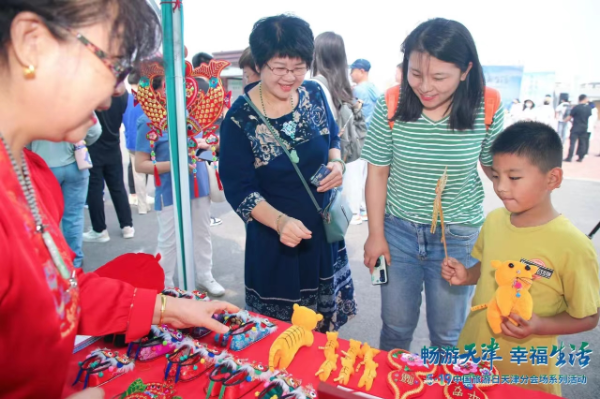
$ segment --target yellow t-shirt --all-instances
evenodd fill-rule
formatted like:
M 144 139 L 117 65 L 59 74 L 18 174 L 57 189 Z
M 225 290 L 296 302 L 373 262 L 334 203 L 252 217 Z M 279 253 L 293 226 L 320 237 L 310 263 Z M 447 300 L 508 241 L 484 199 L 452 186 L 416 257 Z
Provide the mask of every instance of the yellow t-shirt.
M 545 225 L 527 228 L 517 228 L 510 223 L 510 213 L 504 208 L 493 211 L 488 215 L 472 252 L 473 256 L 481 261 L 481 273 L 472 302 L 473 306 L 489 303 L 498 287 L 495 278 L 495 270 L 490 266 L 493 260 L 502 261 L 527 259 L 555 271 L 549 279 L 543 278 L 534 281 L 530 289 L 534 304 L 533 311 L 537 316 L 546 317 L 557 315 L 565 311 L 574 318 L 582 318 L 596 314 L 600 305 L 600 284 L 598 258 L 590 239 L 579 230 L 565 217 L 561 215 Z M 474 343 L 480 357 L 482 344 L 490 345 L 492 336 L 500 344 L 497 353 L 503 360 L 494 362 L 501 375 L 556 376 L 557 380 L 560 372 L 556 364 L 558 357 L 550 357 L 554 345 L 558 345 L 556 336 L 531 336 L 522 340 L 494 334 L 488 324 L 485 310 L 471 311 L 459 338 L 458 347 L 462 354 L 465 346 Z M 547 347 L 548 365 L 532 365 L 530 358 L 532 347 Z M 518 385 L 526 388 L 561 395 L 560 384 L 543 384 Z M 511 350 L 519 346 L 527 351 L 526 363 L 511 363 Z M 567 360 L 571 351 L 569 344 L 575 344 L 578 350 L 582 342 L 565 342 L 564 354 Z

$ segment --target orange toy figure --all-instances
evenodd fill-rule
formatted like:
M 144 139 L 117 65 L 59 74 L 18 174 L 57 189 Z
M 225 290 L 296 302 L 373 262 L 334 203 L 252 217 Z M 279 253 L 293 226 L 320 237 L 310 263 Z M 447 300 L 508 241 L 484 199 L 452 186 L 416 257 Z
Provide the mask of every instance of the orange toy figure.
M 350 346 L 347 352 L 343 351 L 342 352 L 345 356 L 346 358 L 350 358 L 354 364 L 356 357 L 361 357 L 361 343 L 362 342 L 351 339 L 348 341 L 350 342 Z
M 510 260 L 505 262 L 496 261 L 492 261 L 492 267 L 496 270 L 495 275 L 495 279 L 499 286 L 494 296 L 489 303 L 472 307 L 472 311 L 487 308 L 487 317 L 488 323 L 495 334 L 501 334 L 501 325 L 504 317 L 508 318 L 511 313 L 515 313 L 527 320 L 531 319 L 533 311 L 533 299 L 529 291 L 538 268 L 535 266 L 517 261 Z M 512 323 L 516 325 L 518 324 L 509 318 Z
M 361 388 L 365 387 L 368 392 L 372 387 L 373 382 L 377 375 L 376 370 L 378 366 L 378 363 L 376 363 L 372 360 L 366 360 L 365 365 L 365 370 L 359 382 L 358 387 Z
M 337 332 L 326 332 L 327 340 L 327 344 L 323 347 L 319 347 L 319 349 L 323 350 L 326 359 L 330 359 L 330 356 L 335 355 L 337 348 L 339 348 L 338 335 L 340 334 Z
M 442 240 L 441 240 L 443 244 L 445 253 L 445 258 L 448 258 L 447 247 L 445 237 L 445 229 L 443 213 L 442 202 L 442 195 L 446 185 L 448 177 L 447 172 L 447 166 L 445 170 L 440 178 L 437 183 L 436 190 L 436 196 L 434 201 L 432 217 L 431 232 L 433 235 L 435 232 L 437 227 L 438 215 L 439 217 L 441 226 Z
M 337 378 L 334 379 L 334 382 L 338 382 L 342 385 L 347 385 L 351 377 L 354 372 L 354 358 L 346 357 L 342 361 L 342 368 Z
M 319 377 L 322 382 L 326 382 L 329 378 L 332 371 L 337 371 L 337 362 L 339 355 L 335 354 L 327 356 L 327 359 L 321 366 L 315 375 Z
M 361 366 L 366 364 L 370 361 L 373 361 L 375 356 L 381 352 L 380 350 L 372 348 L 367 344 L 369 343 L 365 343 L 363 346 L 359 355 L 360 358 L 365 359 L 357 366 L 356 371 L 357 372 L 359 371 Z
M 299 349 L 304 346 L 310 347 L 314 342 L 313 330 L 316 328 L 318 322 L 322 320 L 323 316 L 306 307 L 300 306 L 294 303 L 293 307 L 294 311 L 291 320 L 292 326 L 279 336 L 273 343 L 270 349 L 269 356 L 269 369 L 272 373 L 276 368 L 281 369 L 285 369 L 290 365 Z

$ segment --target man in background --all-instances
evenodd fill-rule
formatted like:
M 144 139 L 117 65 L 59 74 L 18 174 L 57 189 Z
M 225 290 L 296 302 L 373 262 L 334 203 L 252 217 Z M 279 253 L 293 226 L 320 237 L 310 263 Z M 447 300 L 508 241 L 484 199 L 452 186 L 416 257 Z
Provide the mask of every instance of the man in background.
M 368 128 L 377 101 L 381 94 L 375 85 L 369 81 L 369 74 L 371 67 L 370 62 L 364 59 L 358 59 L 350 66 L 351 70 L 351 74 L 350 75 L 352 80 L 356 85 L 354 88 L 354 96 L 363 103 L 362 112 L 365 118 L 366 123 Z
M 118 96 L 113 97 L 111 105 L 109 109 L 97 113 L 102 129 L 102 134 L 97 142 L 89 147 L 89 153 L 93 162 L 93 167 L 90 171 L 90 177 L 88 190 L 87 201 L 92 227 L 90 231 L 84 233 L 83 238 L 84 242 L 106 242 L 110 240 L 106 225 L 104 208 L 103 193 L 105 182 L 110 193 L 120 225 L 123 237 L 128 239 L 134 237 L 134 232 L 131 209 L 129 204 L 127 192 L 124 185 L 122 155 L 120 145 L 120 129 L 127 106 L 129 93 L 126 92 L 124 84 L 122 84 L 122 89 Z
M 148 179 L 148 174 L 138 173 L 135 169 L 135 150 L 137 134 L 137 119 L 144 114 L 140 104 L 134 105 L 134 99 L 131 92 L 128 97 L 128 103 L 127 108 L 123 117 L 123 123 L 125 130 L 126 147 L 129 153 L 130 162 L 128 167 L 129 203 L 138 207 L 138 214 L 143 215 L 150 211 L 154 202 L 154 198 L 147 195 L 146 187 Z M 140 78 L 138 71 L 134 71 L 128 77 L 128 81 L 133 91 L 137 91 Z
M 570 108 L 570 104 L 568 99 L 563 98 L 560 102 L 555 111 L 555 116 L 558 122 L 557 131 L 563 143 L 563 145 L 566 138 L 568 121 L 567 123 L 565 120 L 569 114 Z
M 572 126 L 570 138 L 570 145 L 568 155 L 564 162 L 571 162 L 575 149 L 577 143 L 577 153 L 578 157 L 577 162 L 582 162 L 586 154 L 588 145 L 587 141 L 589 140 L 588 129 L 589 118 L 592 113 L 592 111 L 588 103 L 587 95 L 583 94 L 579 96 L 579 104 L 572 109 L 569 116 L 565 120 L 565 122 L 572 121 Z

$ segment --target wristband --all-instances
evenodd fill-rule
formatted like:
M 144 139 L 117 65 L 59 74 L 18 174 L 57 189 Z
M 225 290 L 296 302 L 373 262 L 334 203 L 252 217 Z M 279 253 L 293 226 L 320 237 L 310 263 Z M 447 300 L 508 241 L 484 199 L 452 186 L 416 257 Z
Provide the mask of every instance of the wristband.
M 341 164 L 343 168 L 342 174 L 345 174 L 346 168 L 345 162 L 341 159 L 340 158 L 336 158 L 329 161 L 330 162 L 337 162 Z

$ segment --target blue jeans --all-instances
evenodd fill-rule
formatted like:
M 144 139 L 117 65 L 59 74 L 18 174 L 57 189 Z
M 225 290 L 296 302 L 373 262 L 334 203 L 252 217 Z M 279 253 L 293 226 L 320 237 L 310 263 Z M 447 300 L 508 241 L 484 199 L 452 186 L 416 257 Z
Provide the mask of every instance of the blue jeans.
M 427 324 L 429 329 L 431 345 L 439 347 L 455 346 L 465 322 L 469 309 L 469 304 L 474 288 L 473 286 L 450 286 L 448 282 L 441 277 L 441 264 L 445 256 L 439 225 L 434 235 L 430 233 L 430 225 L 412 223 L 386 214 L 385 221 L 385 236 L 389 246 L 392 264 L 388 268 L 388 283 L 381 286 L 383 325 L 380 338 L 380 348 L 388 351 L 395 348 L 409 350 L 419 318 L 422 299 L 422 291 L 424 285 L 427 310 Z M 479 228 L 460 225 L 445 225 L 445 231 L 448 254 L 464 264 L 468 268 L 473 266 L 478 262 L 470 255 L 479 233 Z
M 83 259 L 82 244 L 83 240 L 84 220 L 84 207 L 86 200 L 88 190 L 89 176 L 89 170 L 79 170 L 76 162 L 65 166 L 50 168 L 61 186 L 64 203 L 64 212 L 62 220 L 62 232 L 70 248 L 76 255 L 74 262 L 74 267 L 81 267 Z

